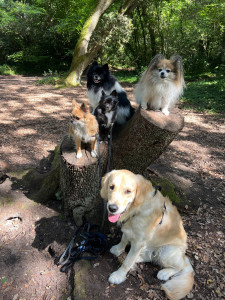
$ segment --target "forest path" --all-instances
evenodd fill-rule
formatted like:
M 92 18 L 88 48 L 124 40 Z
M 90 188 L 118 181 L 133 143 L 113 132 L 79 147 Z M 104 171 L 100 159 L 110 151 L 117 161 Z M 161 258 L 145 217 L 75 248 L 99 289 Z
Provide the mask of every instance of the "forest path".
M 160 158 L 149 167 L 150 171 L 161 176 L 167 177 L 176 182 L 183 192 L 188 194 L 189 199 L 197 203 L 197 207 L 192 208 L 191 204 L 182 214 L 185 228 L 188 234 L 188 249 L 187 253 L 191 260 L 195 270 L 195 285 L 193 291 L 188 297 L 195 299 L 219 299 L 224 297 L 224 236 L 223 231 L 225 226 L 224 217 L 225 176 L 224 171 L 225 141 L 224 137 L 225 131 L 224 120 L 212 115 L 183 110 L 179 111 L 185 117 L 185 127 Z M 60 204 L 41 205 L 26 197 L 23 189 L 17 190 L 8 178 L 0 187 L 0 300 L 33 299 L 73 299 L 71 292 L 73 288 L 73 273 L 60 273 L 55 261 L 66 246 L 71 238 L 74 231 L 74 225 L 72 221 L 63 219 L 60 210 Z M 10 76 L 0 76 L 0 169 L 4 170 L 10 175 L 16 177 L 24 169 L 38 166 L 42 158 L 48 156 L 50 151 L 54 149 L 68 129 L 72 100 L 87 101 L 85 81 L 81 87 L 73 88 L 57 89 L 50 86 L 40 86 L 36 84 L 37 77 Z M 84 281 L 86 285 L 85 295 L 87 299 L 117 299 L 121 300 L 150 299 L 165 299 L 160 288 L 160 284 L 155 275 L 158 268 L 148 264 L 140 264 L 136 271 L 132 273 L 124 283 L 116 287 L 109 285 L 107 279 L 110 273 L 116 269 L 118 265 L 117 260 L 108 253 L 90 263 L 90 269 Z M 127 92 L 129 97 L 133 102 L 133 86 L 123 85 Z M 51 249 L 55 252 L 53 256 Z

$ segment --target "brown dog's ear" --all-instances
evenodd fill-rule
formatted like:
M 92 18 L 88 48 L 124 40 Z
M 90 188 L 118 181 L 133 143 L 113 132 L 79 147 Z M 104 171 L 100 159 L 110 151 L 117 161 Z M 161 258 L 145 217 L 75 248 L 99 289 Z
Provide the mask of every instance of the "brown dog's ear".
M 184 81 L 183 76 L 184 76 L 183 65 L 181 56 L 177 55 L 174 55 L 170 57 L 170 60 L 174 66 L 175 71 L 177 75 L 177 79 L 180 80 L 183 85 L 184 85 Z
M 116 171 L 114 170 L 108 173 L 102 178 L 101 185 L 102 187 L 100 193 L 101 197 L 106 200 L 108 199 L 108 187 L 110 176 Z
M 74 101 L 73 99 L 72 104 L 74 107 L 79 105 L 77 103 L 75 99 Z
M 84 113 L 88 113 L 89 111 L 88 106 L 84 103 L 82 103 L 80 107 L 80 108 Z
M 134 207 L 135 206 L 141 205 L 144 201 L 147 193 L 153 189 L 151 182 L 147 180 L 141 175 L 136 175 L 137 179 L 137 186 L 135 199 L 133 203 Z
M 150 71 L 155 68 L 155 67 L 161 60 L 165 58 L 162 54 L 157 54 L 151 61 L 147 69 L 148 70 Z

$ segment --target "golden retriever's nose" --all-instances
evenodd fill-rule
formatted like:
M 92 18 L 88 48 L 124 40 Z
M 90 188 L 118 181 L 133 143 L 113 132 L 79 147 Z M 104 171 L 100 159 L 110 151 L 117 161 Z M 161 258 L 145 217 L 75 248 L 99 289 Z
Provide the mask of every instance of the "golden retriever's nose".
M 115 213 L 118 209 L 118 206 L 115 204 L 111 204 L 113 205 L 109 205 L 108 208 L 111 213 Z

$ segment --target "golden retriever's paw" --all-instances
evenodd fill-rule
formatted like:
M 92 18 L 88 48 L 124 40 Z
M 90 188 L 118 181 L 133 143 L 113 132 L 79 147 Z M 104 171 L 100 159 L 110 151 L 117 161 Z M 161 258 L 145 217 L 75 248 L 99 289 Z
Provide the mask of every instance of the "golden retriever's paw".
M 119 270 L 118 270 L 114 272 L 110 275 L 110 276 L 108 280 L 111 284 L 115 284 L 117 285 L 125 281 L 126 279 L 126 274 L 125 274 Z
M 172 276 L 178 272 L 178 270 L 171 268 L 167 268 L 160 270 L 157 275 L 157 278 L 160 280 L 166 281 Z
M 125 251 L 123 250 L 125 249 L 122 249 L 118 246 L 120 245 L 116 245 L 112 247 L 111 246 L 110 253 L 111 253 L 116 256 L 118 256 Z

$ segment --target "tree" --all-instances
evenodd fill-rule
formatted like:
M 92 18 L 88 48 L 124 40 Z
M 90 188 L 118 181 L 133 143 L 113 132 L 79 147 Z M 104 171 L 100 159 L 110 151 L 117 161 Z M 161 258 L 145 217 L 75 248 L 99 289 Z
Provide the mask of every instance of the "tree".
M 107 9 L 116 0 L 99 0 L 90 16 L 85 23 L 81 32 L 79 40 L 78 40 L 75 48 L 71 66 L 69 72 L 69 74 L 65 80 L 65 84 L 74 86 L 79 85 L 82 73 L 99 51 L 103 45 L 99 41 L 95 41 L 90 49 L 88 50 L 89 43 L 95 29 L 98 23 L 100 18 Z M 123 0 L 122 4 L 119 9 L 119 15 L 129 14 L 138 4 L 138 1 L 134 0 Z M 109 29 L 107 28 L 104 33 L 105 35 L 109 33 Z
M 71 85 L 75 86 L 79 84 L 81 76 L 85 68 L 88 64 L 92 58 L 92 55 L 87 56 L 87 51 L 89 42 L 92 35 L 98 23 L 99 19 L 101 16 L 105 11 L 114 1 L 115 0 L 99 0 L 93 11 L 90 16 L 85 23 L 81 32 L 79 40 L 77 42 L 74 52 L 72 63 L 70 69 L 69 74 L 65 81 L 67 85 Z M 96 50 L 97 52 L 98 48 L 98 46 Z

